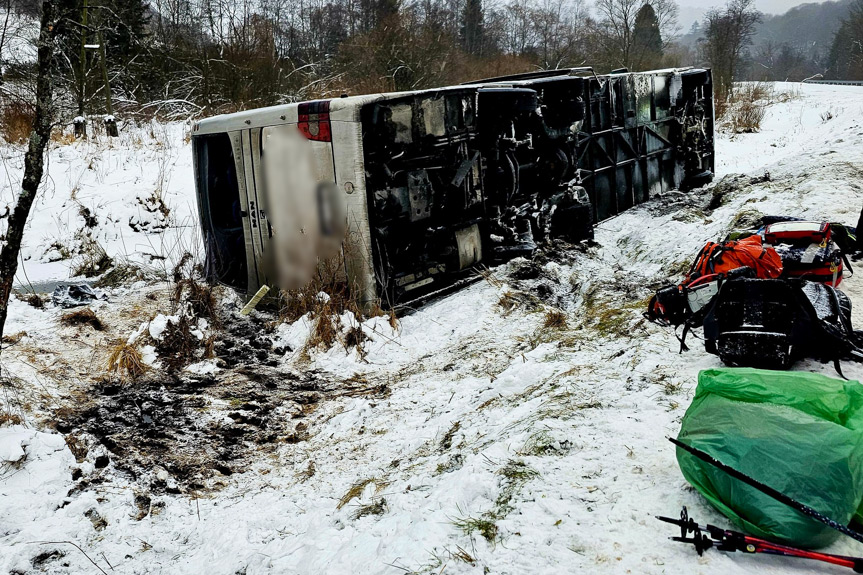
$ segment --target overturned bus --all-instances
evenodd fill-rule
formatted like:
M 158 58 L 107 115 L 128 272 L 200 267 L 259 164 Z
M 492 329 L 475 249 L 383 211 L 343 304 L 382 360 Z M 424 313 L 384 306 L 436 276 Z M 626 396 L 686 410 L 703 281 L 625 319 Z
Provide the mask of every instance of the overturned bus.
M 263 284 L 297 288 L 312 272 L 319 258 L 339 255 L 344 263 L 344 278 L 361 301 L 383 300 L 393 305 L 433 293 L 464 280 L 478 263 L 495 264 L 517 256 L 531 256 L 538 242 L 557 237 L 577 241 L 592 236 L 592 225 L 666 190 L 698 188 L 712 179 L 714 166 L 712 84 L 710 70 L 692 68 L 597 75 L 589 67 L 514 75 L 431 90 L 347 97 L 277 106 L 209 118 L 196 123 L 192 130 L 198 203 L 206 251 L 207 278 L 251 294 Z

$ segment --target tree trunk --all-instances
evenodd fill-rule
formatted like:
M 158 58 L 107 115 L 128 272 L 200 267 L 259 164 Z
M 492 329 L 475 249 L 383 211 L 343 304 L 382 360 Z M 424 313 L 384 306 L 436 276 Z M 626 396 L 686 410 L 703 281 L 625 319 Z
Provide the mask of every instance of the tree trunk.
M 78 115 L 75 120 L 74 125 L 74 133 L 76 138 L 78 137 L 87 138 L 86 128 L 85 113 L 87 59 L 86 40 L 88 21 L 88 0 L 83 0 L 81 23 L 80 69 L 79 74 L 78 97 Z
M 25 157 L 25 167 L 21 190 L 14 208 L 8 219 L 5 241 L 0 242 L 0 341 L 2 337 L 8 310 L 8 304 L 18 264 L 18 259 L 25 227 L 43 175 L 44 163 L 44 155 L 50 136 L 53 114 L 52 76 L 51 71 L 54 54 L 54 0 L 45 0 L 42 5 L 42 12 L 38 45 L 37 85 L 34 122 L 31 130 L 28 147 Z

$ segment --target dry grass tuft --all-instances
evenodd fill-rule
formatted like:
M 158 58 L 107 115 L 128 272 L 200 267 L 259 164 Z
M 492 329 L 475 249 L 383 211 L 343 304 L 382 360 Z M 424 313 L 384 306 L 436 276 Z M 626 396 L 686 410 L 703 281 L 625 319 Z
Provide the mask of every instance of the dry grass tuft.
M 311 349 L 315 348 L 328 349 L 336 342 L 340 334 L 340 329 L 341 323 L 340 316 L 334 313 L 328 305 L 324 306 L 317 315 L 314 326 L 306 343 L 306 348 Z
M 100 276 L 93 284 L 94 287 L 103 288 L 112 288 L 122 286 L 145 277 L 144 269 L 137 265 L 127 262 L 115 264 L 109 271 Z
M 502 294 L 497 303 L 504 311 L 506 315 L 517 309 L 522 308 L 528 312 L 532 312 L 539 311 L 542 307 L 542 303 L 540 299 L 533 295 L 525 292 L 507 290 Z
M 211 322 L 215 326 L 219 325 L 217 310 L 218 306 L 212 287 L 208 284 L 202 283 L 190 278 L 186 278 L 176 282 L 172 299 L 175 309 L 183 302 L 188 304 L 192 313 L 195 317 L 204 318 Z
M 361 325 L 357 324 L 352 327 L 344 334 L 343 341 L 346 350 L 351 348 L 355 348 L 362 359 L 365 359 L 366 351 L 363 344 L 370 339 L 366 333 L 363 330 Z
M 27 294 L 17 294 L 16 297 L 20 300 L 35 308 L 40 309 L 44 308 L 45 301 L 40 294 L 34 293 Z
M 553 329 L 558 330 L 567 328 L 567 320 L 566 315 L 563 311 L 556 309 L 549 309 L 546 313 L 544 318 L 543 327 L 547 329 Z
M 19 343 L 22 339 L 28 335 L 26 331 L 20 331 L 12 334 L 3 335 L 2 339 L 2 343 L 12 345 Z
M 455 560 L 470 564 L 475 565 L 477 560 L 472 556 L 464 549 L 460 546 L 457 545 L 457 552 L 450 552 L 451 557 Z
M 761 82 L 749 82 L 739 85 L 729 97 L 727 109 L 725 113 L 732 132 L 736 134 L 758 132 L 765 115 L 767 107 L 775 102 L 776 98 L 773 88 L 769 84 Z
M 387 509 L 386 499 L 381 498 L 369 504 L 359 506 L 357 510 L 352 513 L 352 518 L 355 520 L 359 519 L 363 517 L 372 515 L 377 516 L 383 515 Z
M 109 373 L 115 373 L 124 374 L 132 380 L 134 380 L 146 371 L 146 365 L 143 363 L 141 354 L 137 347 L 126 342 L 117 342 L 111 349 L 108 357 L 105 363 L 106 369 Z
M 31 104 L 22 100 L 12 100 L 4 103 L 0 112 L 0 134 L 8 143 L 24 143 L 29 139 L 33 124 L 35 112 Z
M 19 415 L 10 413 L 2 412 L 0 415 L 0 426 L 7 425 L 19 425 L 23 423 L 23 419 Z
M 479 275 L 492 286 L 499 289 L 503 287 L 503 282 L 498 278 L 495 275 L 487 266 L 481 265 L 475 270 Z
M 185 251 L 177 263 L 172 271 L 172 280 L 176 283 L 181 282 L 184 278 L 191 277 L 192 273 L 191 266 L 194 258 L 190 252 Z
M 353 311 L 357 317 L 361 317 L 361 309 L 356 300 L 352 295 L 344 275 L 343 259 L 339 257 L 320 262 L 315 274 L 306 286 L 297 290 L 282 291 L 279 314 L 282 321 L 293 322 L 307 314 L 318 315 L 323 312 L 325 307 L 331 312 L 340 314 L 346 311 Z M 322 293 L 328 294 L 326 299 L 318 296 Z
M 104 330 L 104 325 L 92 309 L 88 308 L 82 309 L 64 314 L 60 319 L 60 321 L 63 325 L 70 326 L 77 326 L 88 325 L 98 331 Z
M 211 359 L 216 357 L 215 350 L 215 345 L 217 334 L 211 334 L 204 342 L 204 350 L 202 355 L 203 359 Z
M 353 484 L 343 497 L 342 497 L 337 505 L 337 510 L 342 508 L 353 499 L 361 496 L 367 485 L 374 483 L 378 485 L 376 478 L 367 478 L 369 479 L 361 480 Z
M 445 451 L 450 449 L 452 445 L 453 439 L 455 435 L 460 429 L 460 421 L 456 421 L 446 433 L 442 439 L 440 443 L 440 447 L 441 451 Z
M 308 356 L 308 351 L 316 348 L 327 349 L 337 342 L 341 342 L 347 349 L 355 347 L 361 358 L 365 358 L 364 343 L 371 338 L 358 326 L 354 326 L 342 333 L 342 315 L 346 312 L 351 312 L 359 324 L 369 317 L 387 316 L 390 325 L 394 330 L 398 329 L 398 320 L 394 310 L 385 311 L 378 303 L 363 306 L 352 293 L 344 275 L 344 267 L 342 258 L 338 257 L 320 262 L 317 270 L 311 281 L 300 290 L 281 291 L 279 298 L 279 321 L 291 323 L 305 316 L 309 317 L 315 322 L 303 352 Z

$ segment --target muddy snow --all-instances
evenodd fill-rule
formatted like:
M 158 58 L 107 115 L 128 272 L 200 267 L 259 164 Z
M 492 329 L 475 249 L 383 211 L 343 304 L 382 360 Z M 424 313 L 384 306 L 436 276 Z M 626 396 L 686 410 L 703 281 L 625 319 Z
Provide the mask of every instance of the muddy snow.
M 863 200 L 863 88 L 780 84 L 775 89 L 793 97 L 769 106 L 761 133 L 718 136 L 716 183 L 690 194 L 669 193 L 597 226 L 595 246 L 550 245 L 532 261 L 518 260 L 488 271 L 484 280 L 391 322 L 385 315 L 361 321 L 345 311 L 342 334 L 331 347 L 305 345 L 314 327 L 308 314 L 290 323 L 265 310 L 242 318 L 238 298 L 217 289 L 219 326 L 197 323 L 202 342 L 188 355 L 185 367 L 171 368 L 160 345 L 177 310 L 171 271 L 186 251 L 197 252 L 188 125 L 128 127 L 117 142 L 99 139 L 52 147 L 48 179 L 28 233 L 19 284 L 54 281 L 85 272 L 97 279 L 109 268 L 127 270 L 102 287 L 107 297 L 89 305 L 102 324 L 61 322 L 68 310 L 14 299 L 6 330 L 0 415 L 0 573 L 210 573 L 214 574 L 425 573 L 804 573 L 813 567 L 801 561 L 709 551 L 700 559 L 691 548 L 668 541 L 675 528 L 656 522 L 654 514 L 676 515 L 684 504 L 700 523 L 729 524 L 683 481 L 666 436 L 676 435 L 701 369 L 720 365 L 693 336 L 684 355 L 672 331 L 647 323 L 641 315 L 651 291 L 679 277 L 700 246 L 772 213 L 856 224 Z M 144 373 L 130 384 L 105 370 L 111 346 L 132 341 L 141 347 Z M 841 284 L 855 305 L 854 322 L 863 326 L 863 283 L 854 275 Z M 5 202 L 20 175 L 20 150 L 6 148 Z M 794 368 L 834 375 L 833 366 L 803 361 Z M 830 551 L 863 555 L 860 545 L 842 540 Z M 849 379 L 863 378 L 863 366 L 849 363 L 842 367 Z

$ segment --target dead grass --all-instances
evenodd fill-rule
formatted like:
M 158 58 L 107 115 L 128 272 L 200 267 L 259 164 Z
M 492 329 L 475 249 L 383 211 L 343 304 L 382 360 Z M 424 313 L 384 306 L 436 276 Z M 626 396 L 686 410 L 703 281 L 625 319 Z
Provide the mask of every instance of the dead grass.
M 362 306 L 352 294 L 344 278 L 342 260 L 338 258 L 321 262 L 313 279 L 300 290 L 282 291 L 279 296 L 279 321 L 291 323 L 305 316 L 310 317 L 314 324 L 302 351 L 303 355 L 307 357 L 311 349 L 328 349 L 339 341 L 347 350 L 355 348 L 361 359 L 365 360 L 366 352 L 364 345 L 370 338 L 363 330 L 361 324 L 366 318 L 386 316 L 393 331 L 398 329 L 398 320 L 394 309 L 386 311 L 378 303 Z M 351 312 L 357 323 L 343 330 L 342 315 L 346 312 Z
M 369 504 L 360 506 L 352 513 L 351 517 L 355 520 L 368 516 L 379 516 L 384 514 L 387 509 L 387 504 L 385 498 L 381 498 Z
M 472 556 L 464 549 L 460 546 L 456 545 L 457 551 L 455 552 L 449 552 L 452 559 L 469 564 L 475 565 L 477 560 Z
M 54 144 L 62 146 L 63 145 L 70 145 L 76 141 L 75 135 L 71 131 L 67 131 L 62 127 L 57 127 L 52 131 L 51 136 L 51 140 Z
M 346 351 L 355 348 L 361 360 L 365 360 L 367 353 L 364 343 L 369 340 L 369 336 L 365 333 L 360 324 L 355 324 L 344 333 L 343 338 L 343 344 L 346 350 Z
M 542 309 L 542 301 L 537 297 L 527 293 L 519 291 L 514 291 L 508 290 L 502 294 L 498 301 L 498 305 L 505 311 L 504 315 L 508 315 L 517 309 L 523 309 L 528 312 L 534 312 Z
M 738 85 L 728 99 L 725 107 L 716 106 L 716 118 L 722 118 L 734 134 L 759 132 L 768 107 L 776 103 L 783 103 L 795 99 L 799 94 L 792 91 L 776 92 L 771 84 L 762 82 L 748 82 Z
M 28 335 L 26 331 L 20 331 L 12 334 L 3 335 L 2 339 L 2 343 L 12 345 L 19 343 L 22 339 Z
M 453 438 L 460 428 L 460 421 L 456 421 L 446 433 L 442 439 L 440 443 L 440 447 L 441 451 L 446 451 L 450 449 L 452 445 Z
M 478 533 L 491 544 L 495 544 L 499 536 L 499 529 L 496 524 L 498 520 L 502 519 L 513 510 L 512 499 L 528 481 L 539 476 L 538 472 L 522 461 L 511 460 L 495 473 L 501 477 L 501 490 L 495 502 L 494 508 L 478 517 L 469 516 L 451 521 L 453 525 L 469 536 Z
M 305 482 L 316 474 L 316 467 L 314 461 L 309 460 L 306 470 L 301 472 L 296 475 L 297 479 L 301 482 Z
M 211 285 L 197 281 L 191 278 L 185 278 L 175 283 L 174 291 L 172 297 L 172 302 L 175 312 L 179 307 L 183 303 L 187 304 L 193 316 L 197 318 L 204 318 L 217 328 L 220 324 L 217 312 L 218 306 L 216 298 Z
M 498 278 L 495 275 L 489 268 L 481 264 L 476 270 L 477 274 L 479 275 L 492 286 L 499 289 L 503 287 L 503 282 Z
M 379 491 L 389 483 L 383 482 L 373 477 L 367 479 L 361 480 L 353 484 L 341 499 L 337 505 L 337 509 L 341 509 L 353 499 L 361 496 L 366 487 L 370 484 L 375 483 L 377 493 Z
M 341 322 L 340 315 L 334 312 L 327 303 L 318 312 L 313 328 L 306 343 L 306 349 L 320 348 L 321 349 L 329 349 L 337 340 L 340 334 Z
M 94 287 L 103 288 L 113 288 L 122 286 L 144 278 L 148 275 L 142 267 L 128 262 L 122 262 L 115 265 L 109 270 L 98 278 L 93 284 Z
M 4 413 L 0 413 L 0 426 L 7 425 L 19 425 L 23 423 L 23 419 L 17 414 L 8 413 L 2 412 Z
M 178 371 L 191 363 L 201 342 L 192 332 L 192 325 L 189 317 L 182 313 L 176 322 L 168 322 L 160 340 L 157 342 L 156 349 L 166 368 L 172 371 Z
M 211 359 L 216 357 L 215 350 L 215 343 L 217 338 L 217 334 L 212 334 L 205 339 L 203 345 L 204 349 L 202 357 L 204 359 Z
M 582 326 L 594 329 L 602 336 L 608 338 L 628 338 L 633 336 L 632 330 L 635 322 L 642 320 L 642 313 L 647 307 L 650 298 L 650 294 L 641 299 L 625 299 L 625 294 L 610 292 L 603 292 L 600 287 L 596 287 L 585 294 L 583 307 L 584 315 Z
M 523 446 L 518 452 L 519 455 L 526 456 L 543 456 L 561 454 L 569 449 L 571 444 L 568 440 L 560 441 L 556 441 L 546 430 L 541 430 L 530 435 Z
M 567 328 L 567 319 L 566 315 L 563 311 L 556 309 L 549 309 L 544 316 L 543 327 L 547 329 L 559 330 Z
M 766 113 L 766 105 L 762 103 L 745 101 L 741 103 L 732 110 L 731 115 L 731 129 L 735 134 L 748 133 L 754 133 L 760 131 L 761 124 Z
M 289 323 L 293 322 L 307 314 L 314 316 L 320 315 L 324 310 L 340 314 L 346 311 L 353 311 L 358 318 L 362 316 L 360 306 L 350 292 L 349 286 L 344 277 L 343 270 L 343 260 L 339 258 L 334 258 L 320 263 L 315 274 L 308 284 L 299 290 L 281 291 L 279 314 L 281 320 Z M 320 297 L 321 292 L 329 297 Z
M 522 486 L 532 479 L 539 476 L 539 473 L 522 461 L 516 460 L 509 460 L 505 466 L 497 471 L 497 474 L 501 476 L 501 491 L 495 502 L 495 514 L 499 517 L 503 517 L 513 510 L 512 499 Z
M 40 309 L 44 308 L 45 301 L 40 294 L 34 293 L 27 294 L 17 294 L 16 297 L 20 300 L 35 308 Z
M 0 112 L 0 134 L 7 142 L 20 144 L 24 143 L 29 139 L 34 119 L 34 111 L 33 107 L 30 103 L 20 100 L 11 100 L 4 103 Z
M 143 362 L 141 354 L 136 346 L 127 342 L 118 342 L 112 347 L 105 363 L 106 371 L 110 373 L 117 373 L 125 376 L 132 380 L 136 379 L 146 371 L 146 366 Z
M 104 325 L 93 310 L 89 308 L 83 308 L 85 309 L 78 310 L 64 314 L 60 319 L 60 321 L 63 325 L 70 326 L 77 326 L 88 325 L 97 331 L 101 331 L 104 329 Z

